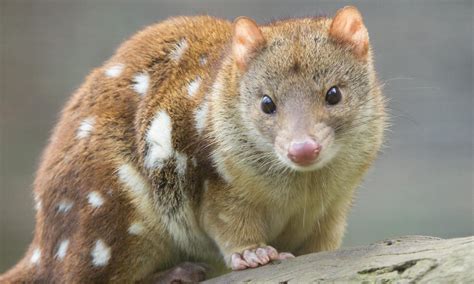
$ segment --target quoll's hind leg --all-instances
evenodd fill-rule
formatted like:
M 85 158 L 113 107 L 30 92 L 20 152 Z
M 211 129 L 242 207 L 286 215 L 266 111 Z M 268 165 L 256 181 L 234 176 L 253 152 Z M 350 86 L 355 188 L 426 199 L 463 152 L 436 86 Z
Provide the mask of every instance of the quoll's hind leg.
M 205 280 L 206 274 L 209 269 L 207 265 L 200 263 L 184 262 L 166 271 L 158 272 L 148 279 L 147 283 L 196 283 Z
M 37 279 L 44 279 L 49 283 L 101 283 L 105 282 L 132 283 L 145 278 L 159 269 L 164 269 L 174 256 L 170 250 L 171 240 L 152 204 L 151 190 L 146 180 L 139 172 L 133 164 L 126 161 L 107 161 L 99 150 L 87 160 L 81 157 L 72 160 L 84 159 L 89 163 L 81 168 L 71 167 L 68 171 L 57 173 L 48 173 L 38 186 L 42 189 L 41 201 L 42 205 L 38 213 L 35 240 L 32 245 L 32 254 L 28 256 L 30 266 L 37 271 Z
M 88 188 L 96 188 L 77 200 L 69 211 L 61 214 L 67 215 L 78 211 L 78 219 L 74 227 L 70 231 L 57 229 L 53 232 L 58 235 L 57 241 L 51 243 L 53 250 L 49 253 L 44 250 L 44 258 L 50 258 L 55 268 L 51 273 L 58 282 L 69 283 L 79 282 L 84 283 L 111 282 L 129 283 L 142 279 L 157 269 L 162 267 L 173 257 L 168 249 L 171 241 L 158 222 L 151 223 L 130 200 L 126 193 L 128 187 L 127 183 L 119 182 L 115 184 L 111 184 L 112 192 L 108 192 L 105 186 L 98 185 Z M 61 246 L 66 240 L 66 247 Z M 57 277 L 60 272 L 62 277 Z
M 25 257 L 14 269 L 0 277 L 0 283 L 104 283 L 108 282 L 125 283 L 134 283 L 152 275 L 154 271 L 166 268 L 166 264 L 172 262 L 173 254 L 168 248 L 172 247 L 170 238 L 158 222 L 150 223 L 131 202 L 123 190 L 129 183 L 138 186 L 140 181 L 129 182 L 132 178 L 130 173 L 124 184 L 112 183 L 110 177 L 106 186 L 93 177 L 89 178 L 86 186 L 77 185 L 73 190 L 55 190 L 49 187 L 48 191 L 58 195 L 43 194 L 41 207 L 38 212 L 35 238 Z

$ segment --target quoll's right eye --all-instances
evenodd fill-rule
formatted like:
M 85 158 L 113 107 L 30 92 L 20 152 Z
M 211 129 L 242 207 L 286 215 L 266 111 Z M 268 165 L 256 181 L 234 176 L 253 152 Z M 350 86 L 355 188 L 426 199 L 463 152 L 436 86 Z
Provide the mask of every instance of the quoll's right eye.
M 273 101 L 269 96 L 266 95 L 262 97 L 261 104 L 261 108 L 264 113 L 268 114 L 272 114 L 276 112 L 276 106 Z

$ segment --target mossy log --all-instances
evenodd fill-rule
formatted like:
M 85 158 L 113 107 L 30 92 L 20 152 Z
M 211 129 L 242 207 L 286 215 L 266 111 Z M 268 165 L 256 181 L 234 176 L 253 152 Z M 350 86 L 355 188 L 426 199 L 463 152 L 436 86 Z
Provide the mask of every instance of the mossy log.
M 304 283 L 313 282 L 391 283 L 474 283 L 474 237 L 449 239 L 421 236 L 407 236 L 382 241 L 366 246 L 340 249 L 336 251 L 315 253 L 301 256 L 294 259 L 282 261 L 258 268 L 234 272 L 208 280 L 204 283 Z

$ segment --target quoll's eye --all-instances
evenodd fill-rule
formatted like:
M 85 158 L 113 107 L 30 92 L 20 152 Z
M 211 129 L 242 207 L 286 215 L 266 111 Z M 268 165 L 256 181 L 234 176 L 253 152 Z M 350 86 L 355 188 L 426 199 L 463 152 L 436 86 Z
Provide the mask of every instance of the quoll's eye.
M 325 98 L 326 102 L 330 105 L 334 105 L 338 104 L 341 100 L 342 99 L 342 95 L 338 87 L 336 86 L 332 86 L 327 92 Z
M 264 113 L 269 114 L 273 114 L 276 110 L 276 106 L 273 101 L 269 96 L 266 95 L 262 97 L 261 104 L 261 108 Z

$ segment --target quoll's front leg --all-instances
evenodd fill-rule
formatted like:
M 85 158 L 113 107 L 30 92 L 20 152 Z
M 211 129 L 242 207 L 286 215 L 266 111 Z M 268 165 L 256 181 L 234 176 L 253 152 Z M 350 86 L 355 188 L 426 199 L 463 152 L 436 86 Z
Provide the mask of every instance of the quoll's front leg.
M 263 210 L 254 204 L 243 201 L 241 197 L 221 194 L 225 191 L 226 193 L 239 192 L 235 190 L 222 190 L 229 185 L 218 182 L 208 182 L 207 190 L 204 195 L 202 207 L 202 214 L 203 226 L 208 234 L 217 244 L 223 256 L 227 266 L 234 270 L 241 270 L 265 265 L 274 260 L 280 260 L 294 257 L 293 254 L 286 252 L 279 253 L 274 247 L 267 245 L 267 224 L 265 223 Z
M 232 270 L 242 270 L 250 267 L 252 268 L 267 264 L 273 260 L 281 260 L 290 258 L 294 258 L 293 254 L 285 252 L 279 253 L 276 249 L 271 246 L 264 246 L 253 249 L 247 249 L 242 252 L 244 253 L 233 253 L 231 257 L 231 266 Z

